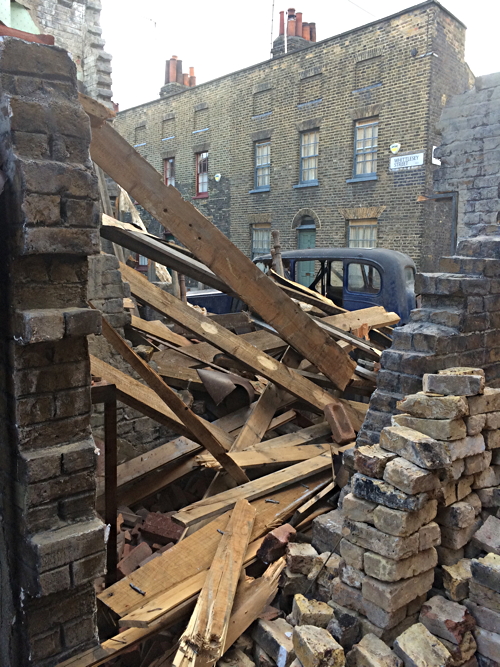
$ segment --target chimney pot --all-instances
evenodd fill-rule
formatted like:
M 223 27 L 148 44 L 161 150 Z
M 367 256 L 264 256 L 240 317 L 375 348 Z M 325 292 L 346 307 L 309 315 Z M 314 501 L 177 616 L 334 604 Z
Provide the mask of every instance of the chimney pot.
M 302 36 L 305 40 L 310 41 L 310 27 L 308 23 L 303 23 L 302 26 Z
M 183 85 L 185 86 L 189 86 L 189 74 L 185 73 L 183 73 Z
M 170 58 L 173 60 L 177 60 L 177 57 L 178 56 L 174 55 Z
M 285 32 L 284 27 L 284 11 L 280 11 L 280 17 L 279 30 L 279 34 L 280 36 L 284 35 Z
M 177 72 L 177 65 L 176 58 L 174 55 L 168 62 L 168 79 L 167 83 L 172 83 L 176 82 Z
M 303 26 L 302 19 L 302 12 L 297 12 L 296 17 L 295 35 L 301 37 L 302 37 L 302 24 Z
M 288 11 L 288 17 L 290 21 L 290 17 L 291 17 L 295 16 L 295 9 L 293 8 L 289 8 Z
M 309 23 L 310 31 L 310 41 L 315 42 L 316 42 L 316 24 L 314 23 Z
M 189 67 L 189 77 L 194 76 L 194 67 Z
M 296 32 L 296 23 L 295 16 L 290 16 L 289 14 L 287 25 L 287 35 L 290 36 L 295 36 Z
M 182 64 L 182 60 L 177 60 L 176 63 L 176 78 L 174 79 L 177 83 L 182 84 L 183 82 Z

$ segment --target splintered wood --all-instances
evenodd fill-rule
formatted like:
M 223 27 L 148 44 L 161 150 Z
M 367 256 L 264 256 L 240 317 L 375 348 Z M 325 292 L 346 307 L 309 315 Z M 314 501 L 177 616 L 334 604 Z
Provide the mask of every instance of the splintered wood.
M 339 455 L 351 447 L 364 419 L 382 351 L 391 343 L 387 334 L 400 318 L 379 306 L 349 313 L 319 293 L 276 274 L 265 275 L 174 188 L 165 186 L 156 171 L 106 122 L 110 113 L 84 96 L 81 102 L 91 118 L 92 136 L 91 154 L 96 163 L 187 247 L 168 243 L 132 225 L 103 216 L 103 237 L 136 253 L 242 300 L 243 312 L 216 315 L 192 306 L 149 282 L 145 276 L 121 261 L 120 270 L 134 300 L 130 325 L 117 332 L 103 317 L 104 352 L 89 359 L 95 383 L 115 386 L 125 434 L 130 413 L 148 417 L 168 430 L 160 445 L 150 451 L 141 442 L 134 454 L 127 448 L 117 467 L 117 504 L 118 562 L 116 583 L 98 590 L 100 614 L 115 629 L 115 637 L 107 626 L 104 642 L 62 663 L 60 667 L 95 667 L 128 652 L 138 651 L 125 663 L 149 667 L 211 667 L 257 619 L 277 613 L 266 608 L 277 594 L 285 547 L 267 560 L 261 553 L 270 532 L 300 530 L 307 536 L 313 518 L 333 508 L 347 474 Z M 100 513 L 110 494 L 103 475 L 97 484 L 97 508 Z
M 227 527 L 221 539 L 195 608 L 185 632 L 181 638 L 179 649 L 173 661 L 174 667 L 208 666 L 213 664 L 223 653 L 228 630 L 229 620 L 237 585 L 255 518 L 255 509 L 246 500 L 242 499 L 237 502 Z

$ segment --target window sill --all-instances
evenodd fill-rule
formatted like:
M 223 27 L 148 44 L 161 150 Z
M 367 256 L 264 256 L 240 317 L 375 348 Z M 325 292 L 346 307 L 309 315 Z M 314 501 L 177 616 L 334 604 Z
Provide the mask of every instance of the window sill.
M 266 186 L 268 187 L 263 187 L 254 189 L 249 191 L 249 194 L 253 194 L 263 192 L 269 192 L 270 190 L 270 186 Z
M 300 183 L 291 187 L 294 189 L 303 188 L 319 186 L 319 181 L 317 180 L 313 180 L 315 181 L 304 182 L 306 183 Z
M 209 194 L 207 193 L 201 193 L 191 198 L 195 200 L 200 199 L 207 199 L 209 198 Z
M 346 183 L 355 183 L 369 181 L 374 181 L 378 180 L 378 178 L 376 174 L 372 175 L 365 175 L 365 176 L 348 179 L 347 178 Z

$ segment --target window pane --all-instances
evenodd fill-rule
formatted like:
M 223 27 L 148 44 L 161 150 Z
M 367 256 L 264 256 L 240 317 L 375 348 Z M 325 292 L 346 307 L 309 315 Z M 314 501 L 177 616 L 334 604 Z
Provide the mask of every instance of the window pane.
M 348 247 L 355 248 L 373 248 L 377 246 L 377 224 L 366 222 L 363 224 L 351 222 L 349 225 L 348 236 Z
M 173 157 L 169 159 L 165 160 L 165 184 L 175 186 L 175 161 Z
M 252 258 L 269 253 L 271 245 L 271 226 L 252 226 Z
M 372 294 L 377 294 L 381 288 L 381 277 L 379 271 L 374 267 L 370 265 L 362 263 L 350 263 L 348 266 L 348 291 Z
M 318 163 L 319 141 L 319 131 L 314 131 L 312 132 L 306 132 L 301 134 L 301 152 L 300 175 L 300 183 L 318 180 Z
M 197 154 L 197 193 L 199 194 L 208 192 L 208 152 L 205 152 Z
M 375 174 L 377 169 L 378 124 L 378 120 L 371 120 L 369 121 L 357 121 L 355 129 L 355 175 L 360 175 Z
M 255 144 L 255 187 L 258 188 L 269 187 L 270 183 L 270 153 L 271 147 L 269 141 L 264 143 L 259 143 Z

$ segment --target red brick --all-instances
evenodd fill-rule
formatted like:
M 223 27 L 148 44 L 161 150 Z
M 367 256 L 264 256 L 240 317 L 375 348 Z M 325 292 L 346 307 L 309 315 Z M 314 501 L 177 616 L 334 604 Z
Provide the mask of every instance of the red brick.
M 285 555 L 287 544 L 291 541 L 295 541 L 296 531 L 290 524 L 285 524 L 270 532 L 264 539 L 257 553 L 257 557 L 265 563 L 270 563 Z

